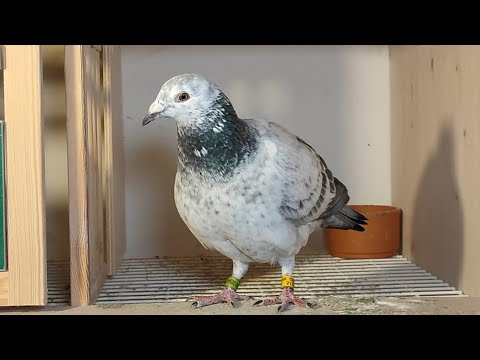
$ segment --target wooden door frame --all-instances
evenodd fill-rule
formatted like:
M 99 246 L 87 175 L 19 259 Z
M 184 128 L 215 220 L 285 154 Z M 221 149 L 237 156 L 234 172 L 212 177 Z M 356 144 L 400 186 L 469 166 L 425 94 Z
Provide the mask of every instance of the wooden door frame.
M 98 124 L 94 124 L 91 113 L 93 97 L 98 95 L 98 89 L 91 85 L 91 79 L 97 70 L 92 62 L 88 61 L 87 51 L 91 50 L 91 45 L 65 45 L 65 71 L 67 95 L 67 125 L 68 147 L 70 238 L 71 286 L 71 301 L 73 306 L 85 306 L 93 303 L 98 296 L 108 275 L 113 275 L 125 251 L 123 168 L 123 149 L 121 133 L 121 92 L 117 89 L 121 86 L 120 79 L 120 55 L 118 46 L 94 46 L 102 53 L 101 62 L 103 75 L 102 92 L 103 90 L 104 142 L 105 155 L 103 159 L 98 156 L 98 143 L 90 136 Z M 91 257 L 93 249 L 92 244 L 98 240 L 92 229 L 97 227 L 98 209 L 91 205 L 95 200 L 91 192 L 98 193 L 98 178 L 93 179 L 95 170 L 92 164 L 96 161 L 102 162 L 102 178 L 106 207 L 106 221 L 103 235 L 106 239 L 106 265 L 93 264 Z M 96 274 L 92 274 L 92 265 L 97 266 Z
M 106 148 L 105 157 L 106 194 L 107 212 L 107 227 L 106 231 L 107 243 L 107 255 L 108 275 L 114 275 L 124 255 L 126 247 L 125 230 L 125 205 L 124 170 L 122 99 L 121 54 L 119 45 L 113 46 L 103 46 L 104 55 L 103 58 L 103 81 L 105 92 L 105 144 Z
M 7 247 L 7 271 L 0 273 L 0 305 L 14 306 L 45 305 L 47 301 L 46 211 L 45 194 L 44 145 L 44 126 L 42 96 L 43 85 L 41 49 L 39 45 L 8 45 L 3 47 L 2 65 L 4 69 L 5 143 L 5 168 Z

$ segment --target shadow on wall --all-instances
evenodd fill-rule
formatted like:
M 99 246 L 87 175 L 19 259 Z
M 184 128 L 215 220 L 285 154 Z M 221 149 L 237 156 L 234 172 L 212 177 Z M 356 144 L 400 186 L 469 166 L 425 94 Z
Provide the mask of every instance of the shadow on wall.
M 47 256 L 48 260 L 68 260 L 70 247 L 69 238 L 69 217 L 68 184 L 67 142 L 66 111 L 66 93 L 64 69 L 64 47 L 60 45 L 41 45 L 43 64 L 43 102 L 44 124 L 45 158 L 45 186 L 46 216 Z
M 47 247 L 47 256 L 48 260 L 68 260 L 69 258 L 70 247 L 69 240 L 69 216 L 68 201 L 63 202 L 53 203 L 48 203 L 46 207 L 46 225 Z
M 454 152 L 454 134 L 452 128 L 446 127 L 441 132 L 435 152 L 431 155 L 423 172 L 417 192 L 413 221 L 412 236 L 412 253 L 417 264 L 441 279 L 447 282 L 452 286 L 458 287 L 462 268 L 463 242 L 463 208 L 455 175 Z

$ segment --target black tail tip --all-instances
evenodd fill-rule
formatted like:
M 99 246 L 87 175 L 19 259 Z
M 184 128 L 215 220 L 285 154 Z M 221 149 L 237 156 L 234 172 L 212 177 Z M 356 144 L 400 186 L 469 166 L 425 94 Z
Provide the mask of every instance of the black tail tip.
M 352 228 L 352 229 L 356 231 L 363 232 L 366 230 L 361 226 L 357 224 Z M 365 222 L 364 224 L 366 224 Z
M 354 211 L 357 215 L 358 219 L 364 221 L 364 222 L 369 220 L 367 219 L 369 218 L 367 218 L 362 214 L 357 211 L 354 210 Z

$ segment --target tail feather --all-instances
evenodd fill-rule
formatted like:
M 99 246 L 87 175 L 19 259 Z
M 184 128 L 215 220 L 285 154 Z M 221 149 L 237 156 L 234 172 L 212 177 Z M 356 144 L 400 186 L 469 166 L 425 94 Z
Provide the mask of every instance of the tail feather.
M 368 219 L 363 215 L 347 206 L 346 205 L 343 209 L 332 215 L 323 219 L 322 227 L 327 228 L 341 229 L 348 230 L 350 229 L 362 232 L 366 229 L 360 225 L 366 225 Z
M 362 232 L 365 230 L 361 225 L 366 225 L 367 217 L 352 209 L 346 205 L 350 199 L 346 187 L 336 178 L 334 178 L 336 189 L 336 195 L 325 212 L 320 218 L 322 221 L 322 227 L 327 228 L 345 229 L 346 230 L 351 229 Z
M 358 212 L 347 206 L 345 206 L 342 210 L 341 212 L 348 217 L 353 220 L 358 222 L 358 223 L 366 225 L 367 224 L 366 222 L 368 219 L 362 214 Z

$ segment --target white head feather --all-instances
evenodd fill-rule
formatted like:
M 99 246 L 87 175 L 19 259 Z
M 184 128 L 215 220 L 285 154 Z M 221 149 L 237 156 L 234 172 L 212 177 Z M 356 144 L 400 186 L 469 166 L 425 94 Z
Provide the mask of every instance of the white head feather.
M 154 119 L 167 117 L 176 120 L 179 125 L 194 125 L 190 123 L 194 121 L 198 123 L 202 123 L 205 114 L 212 111 L 212 105 L 219 96 L 223 94 L 216 84 L 197 74 L 182 74 L 169 79 L 161 88 L 155 100 L 151 105 L 149 109 L 149 114 L 145 119 L 149 118 L 149 121 L 144 120 L 144 125 Z

